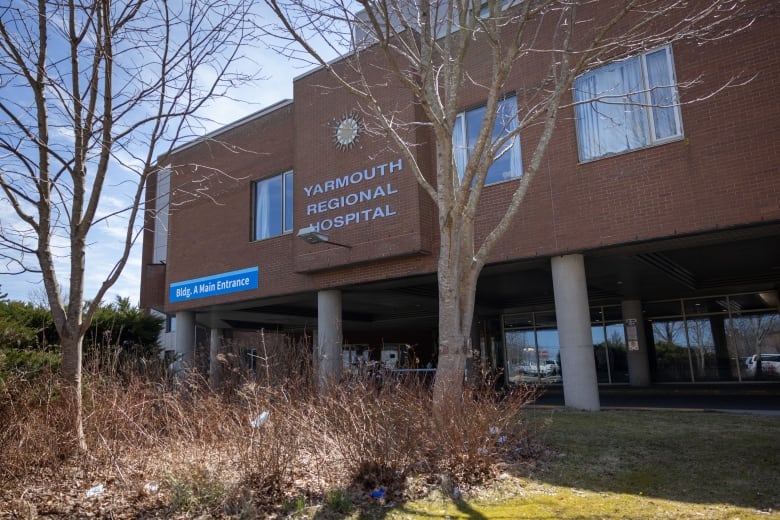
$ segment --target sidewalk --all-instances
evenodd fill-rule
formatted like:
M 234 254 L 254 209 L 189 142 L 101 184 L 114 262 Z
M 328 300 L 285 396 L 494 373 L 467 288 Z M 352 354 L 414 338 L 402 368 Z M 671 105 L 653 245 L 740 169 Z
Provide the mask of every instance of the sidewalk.
M 767 414 L 780 416 L 780 382 L 772 382 L 742 383 L 660 383 L 645 387 L 634 387 L 627 385 L 599 385 L 600 404 L 602 409 L 665 409 Z M 553 407 L 564 407 L 563 385 L 558 384 L 544 386 L 544 393 L 535 401 L 534 406 Z

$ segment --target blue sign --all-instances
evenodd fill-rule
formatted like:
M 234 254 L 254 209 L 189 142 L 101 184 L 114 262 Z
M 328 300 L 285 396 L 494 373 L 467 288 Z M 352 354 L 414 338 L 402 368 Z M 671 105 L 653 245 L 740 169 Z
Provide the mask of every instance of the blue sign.
M 222 273 L 210 276 L 177 282 L 170 285 L 169 298 L 171 303 L 244 291 L 258 288 L 259 279 L 258 266 L 245 269 Z

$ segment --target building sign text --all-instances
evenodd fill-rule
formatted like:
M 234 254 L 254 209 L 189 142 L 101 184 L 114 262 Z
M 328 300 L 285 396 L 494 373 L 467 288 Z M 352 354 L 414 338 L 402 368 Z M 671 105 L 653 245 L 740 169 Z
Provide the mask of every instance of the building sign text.
M 249 268 L 217 274 L 200 278 L 182 281 L 170 284 L 169 299 L 171 303 L 244 291 L 258 288 L 259 280 L 258 266 Z
M 397 215 L 388 199 L 399 192 L 393 184 L 390 176 L 402 171 L 403 167 L 402 158 L 396 161 L 377 165 L 303 188 L 307 198 L 316 200 L 306 204 L 306 216 L 318 219 L 311 224 L 319 233 L 332 229 Z M 335 196 L 328 196 L 333 192 L 344 188 L 357 187 L 375 179 L 388 181 L 382 184 Z M 367 204 L 371 206 L 357 208 Z

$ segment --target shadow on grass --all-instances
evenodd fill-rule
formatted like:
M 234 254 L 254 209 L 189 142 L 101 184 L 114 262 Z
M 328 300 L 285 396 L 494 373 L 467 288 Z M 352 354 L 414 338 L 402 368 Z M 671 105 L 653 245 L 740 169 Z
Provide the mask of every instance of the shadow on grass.
M 543 471 L 534 476 L 540 481 L 558 486 L 601 492 L 651 497 L 688 503 L 709 504 L 724 504 L 761 510 L 777 510 L 780 506 L 780 417 L 732 413 L 668 411 L 624 411 L 579 412 L 558 410 L 553 412 L 532 411 L 532 420 L 545 422 L 547 427 L 541 440 L 551 452 Z
M 350 517 L 360 520 L 381 520 L 389 517 L 394 518 L 436 519 L 453 518 L 452 513 L 447 512 L 454 508 L 457 512 L 455 518 L 473 520 L 489 520 L 487 516 L 473 508 L 468 502 L 461 500 L 455 500 L 441 504 L 442 512 L 432 512 L 429 508 L 425 510 L 412 507 L 405 503 L 390 505 L 386 507 L 375 505 L 354 508 Z M 312 518 L 316 520 L 332 520 L 346 517 L 343 513 L 323 507 Z M 447 507 L 449 505 L 454 507 Z
M 466 502 L 461 500 L 458 500 L 454 502 L 459 512 L 466 514 L 468 519 L 473 520 L 487 520 L 487 517 L 481 513 L 477 511 Z

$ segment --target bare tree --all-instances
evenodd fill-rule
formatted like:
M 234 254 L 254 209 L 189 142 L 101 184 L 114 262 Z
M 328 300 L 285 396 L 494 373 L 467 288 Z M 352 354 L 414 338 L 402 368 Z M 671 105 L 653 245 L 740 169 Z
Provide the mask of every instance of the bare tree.
M 757 314 L 734 317 L 732 321 L 732 337 L 736 344 L 736 350 L 740 356 L 767 353 L 771 353 L 770 347 L 768 339 L 777 331 L 780 324 L 780 320 L 777 314 L 768 313 L 766 314 Z
M 81 449 L 87 448 L 83 432 L 81 391 L 82 341 L 103 298 L 119 277 L 140 232 L 145 180 L 154 170 L 156 158 L 183 140 L 203 132 L 202 121 L 194 116 L 209 100 L 226 95 L 228 87 L 254 78 L 258 69 L 250 63 L 245 73 L 236 70 L 256 35 L 249 30 L 252 2 L 244 0 L 197 0 L 181 2 L 131 0 L 113 1 L 57 2 L 21 0 L 0 7 L 0 154 L 0 203 L 13 207 L 17 220 L 0 222 L 0 257 L 7 272 L 38 272 L 42 276 L 47 302 L 61 340 L 63 388 L 73 411 L 73 428 Z M 98 224 L 118 230 L 116 243 L 98 245 L 113 250 L 115 265 L 85 304 L 85 268 L 91 239 Z M 60 283 L 64 278 L 68 293 L 64 297 Z
M 354 95 L 363 110 L 366 125 L 392 142 L 434 203 L 438 214 L 439 363 L 434 393 L 435 404 L 461 394 L 472 325 L 477 279 L 495 246 L 511 224 L 543 160 L 562 110 L 571 106 L 571 87 L 576 77 L 585 70 L 608 61 L 634 55 L 641 50 L 682 39 L 719 37 L 749 25 L 754 15 L 741 0 L 628 0 L 620 2 L 557 0 L 360 0 L 356 3 L 340 0 L 266 0 L 281 22 L 268 33 L 284 36 L 279 49 L 291 56 L 298 53 L 327 70 L 339 86 Z M 477 212 L 490 165 L 509 152 L 517 135 L 531 129 L 523 138 L 524 169 L 501 218 L 484 234 L 475 231 Z M 452 137 L 462 108 L 464 91 L 482 89 L 486 110 L 466 163 L 460 165 Z M 402 120 L 397 112 L 384 106 L 378 93 L 385 83 L 371 80 L 377 67 L 384 67 L 396 83 L 411 91 L 425 116 L 416 120 Z M 421 143 L 411 141 L 409 129 L 422 126 L 431 130 L 435 149 L 435 172 L 429 172 L 415 160 L 414 148 Z M 528 73 L 534 82 L 524 81 L 517 114 L 506 114 L 499 106 L 517 73 Z M 335 46 L 347 44 L 355 51 L 338 62 L 327 62 L 318 51 L 324 41 Z M 376 63 L 377 50 L 381 51 L 383 63 Z M 479 63 L 479 74 L 468 68 Z
M 698 377 L 703 378 L 706 376 L 707 362 L 708 354 L 714 357 L 715 351 L 715 346 L 709 319 L 687 319 L 685 326 L 687 333 L 687 344 L 694 354 L 696 361 L 696 373 Z
M 671 345 L 676 345 L 684 333 L 683 321 L 653 321 L 652 325 L 653 329 L 653 333 L 656 343 L 665 343 Z

